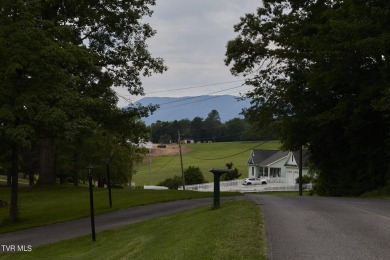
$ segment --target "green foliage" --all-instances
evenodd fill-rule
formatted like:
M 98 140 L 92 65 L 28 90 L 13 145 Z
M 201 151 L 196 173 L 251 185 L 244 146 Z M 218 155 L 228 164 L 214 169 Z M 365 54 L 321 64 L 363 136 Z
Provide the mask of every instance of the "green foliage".
M 307 146 L 310 151 L 310 160 L 318 171 L 317 188 L 322 195 L 355 195 L 381 187 L 389 180 L 389 152 L 390 112 L 388 102 L 389 98 L 390 52 L 390 6 L 387 1 L 298 1 L 279 1 L 267 0 L 255 14 L 247 14 L 234 28 L 239 35 L 227 44 L 226 64 L 231 66 L 231 70 L 234 75 L 253 76 L 245 83 L 255 87 L 247 96 L 253 99 L 251 108 L 246 111 L 247 118 L 262 132 L 275 135 L 282 141 L 284 149 L 293 150 L 303 145 Z
M 188 167 L 188 168 L 184 170 L 184 174 L 185 182 L 186 185 L 199 184 L 206 183 L 206 180 L 203 175 L 199 167 L 191 166 Z
M 154 35 L 155 31 L 148 25 L 141 22 L 143 16 L 150 16 L 152 12 L 149 7 L 155 4 L 155 0 L 129 1 L 115 1 L 103 5 L 98 1 L 17 1 L 5 0 L 0 2 L 0 89 L 2 94 L 0 98 L 0 139 L 2 143 L 1 152 L 13 149 L 13 153 L 18 158 L 18 151 L 34 149 L 39 141 L 44 141 L 40 147 L 39 184 L 54 184 L 56 175 L 66 176 L 71 168 L 75 181 L 83 163 L 77 160 L 81 157 L 83 144 L 81 140 L 107 132 L 111 134 L 111 146 L 121 143 L 123 148 L 126 141 L 138 142 L 139 138 L 144 138 L 147 130 L 140 118 L 154 111 L 155 107 L 130 106 L 127 110 L 117 109 L 116 104 L 118 99 L 112 87 L 123 86 L 133 95 L 142 94 L 141 77 L 149 76 L 153 73 L 161 73 L 166 70 L 162 59 L 152 57 L 147 48 L 146 40 Z M 62 165 L 63 169 L 56 172 L 58 161 L 54 161 L 55 143 L 58 139 L 62 145 L 73 146 L 73 151 L 66 149 L 71 154 L 62 154 L 63 159 L 73 158 L 73 167 L 69 167 L 72 163 L 68 161 Z M 121 157 L 118 150 L 117 159 L 113 159 L 113 177 L 122 182 L 126 180 L 125 173 L 132 175 L 132 165 L 125 170 L 123 151 Z M 20 165 L 14 164 L 12 172 L 17 173 Z M 109 158 L 114 154 L 106 154 L 100 157 Z M 125 163 L 133 164 L 133 159 Z M 122 165 L 116 164 L 122 160 Z
M 302 184 L 307 184 L 312 182 L 312 178 L 308 175 L 302 175 Z M 296 184 L 299 184 L 299 177 L 297 177 L 295 181 L 296 181 Z
M 230 163 L 226 163 L 226 167 L 231 170 L 231 171 L 227 173 L 222 175 L 221 178 L 222 181 L 227 181 L 232 180 L 239 179 L 240 176 L 241 178 L 241 175 L 238 170 L 239 169 L 235 168 L 233 170 L 233 164 L 231 161 Z
M 169 188 L 170 189 L 177 190 L 183 184 L 182 182 L 182 178 L 179 176 L 175 175 L 175 176 L 171 178 L 167 178 L 167 179 L 159 183 L 158 186 L 164 186 Z
M 249 123 L 245 119 L 235 118 L 223 123 L 220 120 L 218 111 L 212 110 L 206 119 L 196 117 L 191 121 L 187 119 L 179 120 L 180 121 L 166 122 L 158 121 L 152 124 L 150 128 L 151 132 L 151 140 L 156 143 L 166 143 L 177 142 L 177 138 L 178 130 L 180 130 L 182 139 L 192 139 L 196 142 L 206 142 L 208 141 L 225 142 L 259 140 L 259 135 L 254 131 Z
M 371 191 L 363 194 L 362 197 L 373 198 L 390 198 L 390 186 L 388 186 L 375 190 Z

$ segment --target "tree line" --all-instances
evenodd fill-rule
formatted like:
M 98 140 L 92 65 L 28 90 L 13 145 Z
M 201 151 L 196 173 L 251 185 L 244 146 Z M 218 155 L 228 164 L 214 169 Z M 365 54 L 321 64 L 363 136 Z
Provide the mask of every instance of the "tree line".
M 18 220 L 18 176 L 20 172 L 28 173 L 32 183 L 34 174 L 38 176 L 37 185 L 55 185 L 57 177 L 70 174 L 76 186 L 87 164 L 102 165 L 109 161 L 114 168 L 114 180 L 123 181 L 123 176 L 131 174 L 133 162 L 137 161 L 137 156 L 144 152 L 131 146 L 131 142 L 136 142 L 147 135 L 147 128 L 140 119 L 154 111 L 155 107 L 131 106 L 127 109 L 119 109 L 116 105 L 118 98 L 112 87 L 121 86 L 134 95 L 144 94 L 140 77 L 162 72 L 167 69 L 160 58 L 154 58 L 147 49 L 146 40 L 154 35 L 155 31 L 147 24 L 141 21 L 142 17 L 152 15 L 150 7 L 155 4 L 155 0 L 127 1 L 95 1 L 86 0 L 72 1 L 1 0 L 0 5 L 0 118 L 0 151 L 1 167 L 8 176 L 8 183 L 11 187 L 11 198 L 10 215 L 13 220 Z M 94 167 L 95 179 L 102 179 L 102 167 Z
M 316 172 L 316 191 L 323 195 L 358 195 L 370 190 L 379 189 L 390 185 L 390 63 L 390 2 L 385 0 L 371 1 L 344 0 L 306 1 L 284 0 L 286 1 L 264 0 L 263 5 L 254 13 L 245 15 L 234 28 L 237 33 L 236 38 L 228 42 L 225 63 L 230 66 L 232 74 L 246 76 L 246 84 L 255 87 L 246 95 L 253 100 L 252 107 L 246 111 L 247 119 L 261 131 L 275 133 L 283 143 L 283 148 L 287 150 L 296 150 L 303 146 L 307 147 L 310 153 L 310 161 L 311 169 Z
M 181 140 L 186 139 L 194 140 L 194 142 L 223 142 L 244 141 L 259 140 L 259 136 L 246 119 L 234 118 L 223 123 L 221 122 L 219 114 L 217 110 L 213 109 L 208 115 L 207 118 L 196 117 L 191 120 L 187 119 L 177 120 L 170 122 L 157 121 L 150 126 L 151 136 L 151 140 L 155 143 L 176 143 L 178 140 L 178 132 L 180 131 Z

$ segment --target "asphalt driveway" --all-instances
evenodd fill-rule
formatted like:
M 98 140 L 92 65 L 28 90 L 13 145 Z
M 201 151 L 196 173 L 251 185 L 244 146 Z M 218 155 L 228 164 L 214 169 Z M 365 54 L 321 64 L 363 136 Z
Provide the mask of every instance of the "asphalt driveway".
M 223 201 L 248 199 L 254 202 L 262 209 L 265 219 L 268 253 L 268 258 L 276 260 L 283 259 L 368 259 L 390 259 L 390 200 L 342 198 L 307 197 L 287 197 L 249 194 L 241 197 L 220 198 Z M 139 207 L 95 216 L 96 232 L 117 228 L 149 219 L 199 207 L 213 204 L 213 198 L 206 198 L 162 203 L 153 205 Z M 91 234 L 90 218 L 85 218 L 77 220 L 36 228 L 4 234 L 0 234 L 0 245 L 28 245 L 33 247 L 58 241 Z M 1 246 L 0 252 L 4 250 Z
M 275 260 L 284 259 L 321 259 L 328 260 L 343 259 L 364 260 L 379 259 L 383 260 L 390 259 L 390 200 L 371 199 L 349 198 L 305 197 L 290 197 L 259 195 L 247 195 L 247 197 L 256 203 L 263 210 L 268 246 L 268 257 Z
M 95 216 L 95 223 L 96 233 L 106 230 L 113 229 L 150 219 L 200 207 L 200 206 L 213 205 L 213 198 L 200 198 L 202 199 L 183 200 L 138 207 L 122 210 Z M 0 234 L 0 253 L 6 250 L 2 245 L 13 245 L 15 246 L 20 245 L 30 246 L 33 248 L 37 246 L 86 235 L 91 234 L 91 226 L 90 217 L 41 227 L 3 234 Z M 246 199 L 243 195 L 236 197 L 221 197 L 221 201 L 233 201 Z M 97 233 L 97 240 L 99 235 Z

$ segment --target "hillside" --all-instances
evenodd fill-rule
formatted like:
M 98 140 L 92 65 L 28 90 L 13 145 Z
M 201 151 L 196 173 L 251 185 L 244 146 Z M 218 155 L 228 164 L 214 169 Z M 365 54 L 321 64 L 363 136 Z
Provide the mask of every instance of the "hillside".
M 250 107 L 250 100 L 237 101 L 237 97 L 229 95 L 213 96 L 203 95 L 205 96 L 193 96 L 176 98 L 172 97 L 147 97 L 140 99 L 137 103 L 142 105 L 157 104 L 161 106 L 154 114 L 147 118 L 143 118 L 147 126 L 159 120 L 162 121 L 170 121 L 185 119 L 191 120 L 195 117 L 207 118 L 210 111 L 214 109 L 218 111 L 222 122 L 224 122 L 237 117 L 243 118 L 241 114 L 242 109 Z
M 247 161 L 252 149 L 270 149 L 279 150 L 281 145 L 279 141 L 258 141 L 256 142 L 228 142 L 212 143 L 190 144 L 182 145 L 183 153 L 183 159 L 184 169 L 193 166 L 200 168 L 204 176 L 208 181 L 212 181 L 214 176 L 208 171 L 212 168 L 226 168 L 226 163 L 234 163 L 233 168 L 237 168 L 242 175 L 241 178 L 246 178 L 248 174 Z M 149 159 L 147 155 L 141 164 L 136 167 L 136 173 L 133 177 L 133 181 L 137 186 L 148 185 L 148 184 L 155 185 L 164 180 L 172 177 L 176 175 L 181 175 L 180 157 L 178 154 L 178 149 L 177 144 L 172 144 L 162 149 L 155 148 L 151 155 L 151 163 L 149 168 Z M 152 174 L 149 175 L 149 169 Z M 167 150 L 165 151 L 157 151 L 159 150 Z

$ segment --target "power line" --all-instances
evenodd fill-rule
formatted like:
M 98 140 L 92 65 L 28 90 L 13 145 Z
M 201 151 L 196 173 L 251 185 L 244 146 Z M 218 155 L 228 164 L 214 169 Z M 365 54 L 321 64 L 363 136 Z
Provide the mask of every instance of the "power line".
M 152 172 L 153 173 L 155 173 L 159 171 L 168 165 L 179 153 L 178 151 L 167 163 L 158 169 Z
M 172 108 L 183 106 L 195 103 L 201 102 L 212 99 L 219 98 L 222 96 L 212 96 L 203 99 L 190 102 L 182 104 L 167 107 L 163 107 L 158 110 L 160 110 Z M 197 98 L 199 97 L 197 96 L 193 97 L 191 97 L 184 99 L 179 100 L 166 103 L 159 105 L 164 105 L 170 103 L 179 102 L 190 99 Z M 211 94 L 218 93 L 216 92 L 212 93 L 209 94 Z M 230 89 L 225 89 L 227 90 L 222 90 L 225 91 Z M 235 87 L 233 88 L 237 88 L 239 87 Z M 217 92 L 221 92 L 223 91 L 219 91 Z M 232 87 L 231 89 L 233 89 Z
M 168 92 L 180 90 L 184 90 L 196 88 L 200 88 L 204 87 L 220 85 L 231 83 L 246 81 L 244 80 L 235 80 L 237 81 L 232 81 L 216 83 L 207 84 L 203 85 L 195 86 L 180 88 L 171 89 L 158 91 L 148 92 L 145 95 L 153 94 L 158 93 Z
M 261 146 L 266 143 L 270 141 L 268 140 L 260 144 L 248 149 L 238 153 L 231 155 L 223 157 L 217 158 L 198 158 L 186 155 L 189 157 L 199 160 L 219 160 L 228 158 L 236 156 L 249 151 L 260 146 Z

